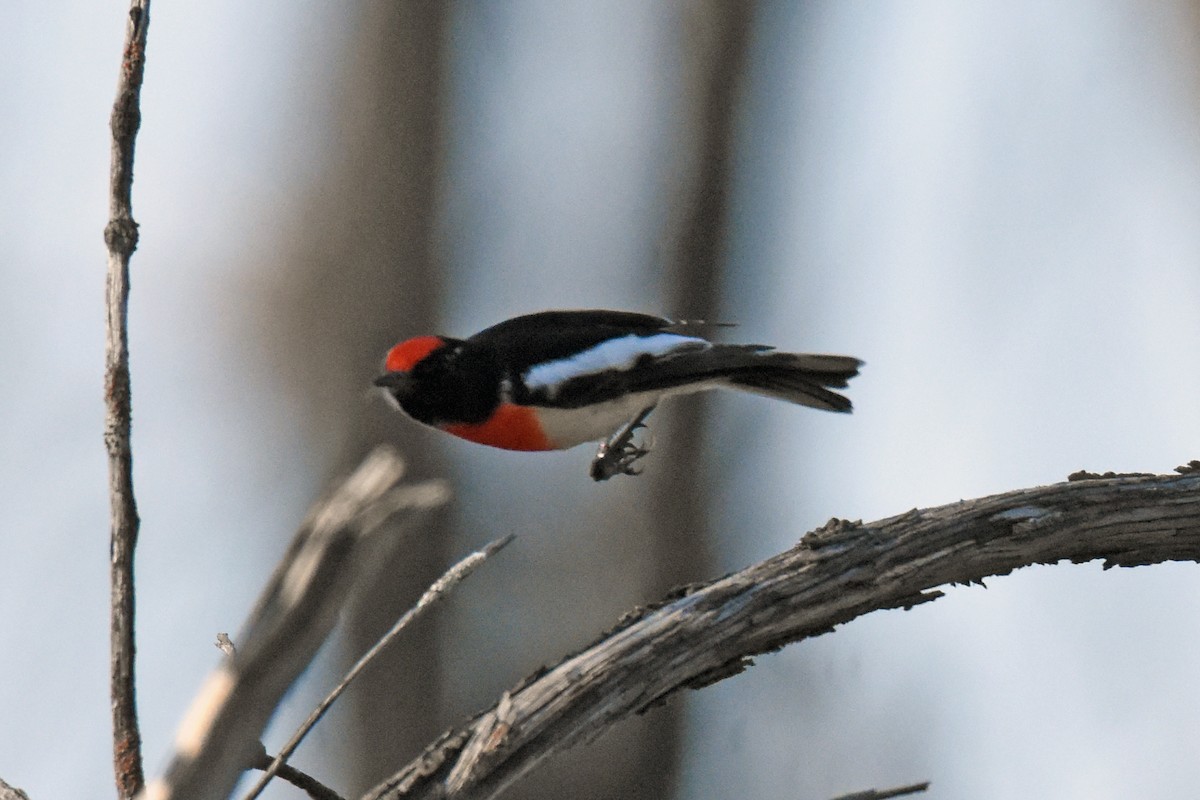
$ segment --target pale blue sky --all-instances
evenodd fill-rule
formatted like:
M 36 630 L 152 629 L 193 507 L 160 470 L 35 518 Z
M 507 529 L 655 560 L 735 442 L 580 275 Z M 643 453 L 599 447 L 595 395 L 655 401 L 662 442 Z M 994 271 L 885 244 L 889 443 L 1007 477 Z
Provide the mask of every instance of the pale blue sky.
M 871 519 L 924 505 L 1062 479 L 1077 468 L 1162 471 L 1199 455 L 1200 162 L 1195 21 L 1185 5 L 1112 2 L 764 4 L 742 126 L 726 309 L 742 336 L 792 348 L 850 352 L 868 361 L 853 389 L 856 415 L 839 419 L 738 396 L 714 402 L 712 451 L 723 456 L 721 569 L 732 569 L 781 549 L 830 516 Z M 288 429 L 295 415 L 268 380 L 235 303 L 328 146 L 329 87 L 354 13 L 316 3 L 155 5 L 133 202 L 143 239 L 135 258 L 131 311 L 137 483 L 142 512 L 139 679 L 150 773 L 159 767 L 176 720 L 216 655 L 214 632 L 235 629 L 320 479 Z M 857 789 L 933 779 L 932 797 L 1180 797 L 1192 791 L 1200 725 L 1197 567 L 1186 565 L 1105 572 L 1094 566 L 1033 569 L 904 613 L 874 615 L 692 696 L 683 798 L 825 797 Z M 110 796 L 107 684 L 107 506 L 100 405 L 107 127 L 123 30 L 123 3 L 74 3 L 65 10 L 24 3 L 8 12 L 9 44 L 0 55 L 0 239 L 7 244 L 0 309 L 0 355 L 12 388 L 0 398 L 6 580 L 1 587 L 0 775 L 37 799 Z M 453 280 L 446 320 L 462 335 L 519 310 L 595 304 L 651 309 L 660 302 L 653 233 L 670 175 L 664 135 L 674 78 L 673 4 L 549 2 L 463 4 L 455 18 L 451 142 L 442 238 Z M 464 475 L 463 498 L 511 495 L 495 518 L 528 522 L 527 493 L 587 460 L 577 452 L 551 457 L 526 478 L 507 467 L 509 455 L 461 445 L 450 451 Z M 587 542 L 549 542 L 532 533 L 528 543 L 585 568 Z M 580 481 L 564 498 L 597 504 L 595 488 Z

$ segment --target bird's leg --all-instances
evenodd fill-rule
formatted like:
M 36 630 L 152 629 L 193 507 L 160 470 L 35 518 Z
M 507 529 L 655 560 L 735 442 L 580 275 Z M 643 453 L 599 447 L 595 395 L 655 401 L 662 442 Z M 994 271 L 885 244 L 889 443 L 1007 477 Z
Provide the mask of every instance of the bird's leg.
M 633 463 L 650 452 L 650 448 L 636 445 L 632 442 L 633 436 L 638 429 L 645 427 L 644 421 L 657 406 L 651 405 L 643 410 L 606 441 L 601 444 L 590 466 L 590 474 L 594 481 L 604 481 L 618 474 L 637 475 L 642 471 L 633 467 Z

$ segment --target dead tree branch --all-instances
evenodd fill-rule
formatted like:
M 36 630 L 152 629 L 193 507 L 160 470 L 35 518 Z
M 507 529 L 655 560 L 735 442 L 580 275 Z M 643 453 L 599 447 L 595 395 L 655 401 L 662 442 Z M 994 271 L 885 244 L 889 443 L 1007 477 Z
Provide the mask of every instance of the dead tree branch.
M 135 141 L 140 123 L 140 91 L 143 79 L 150 0 L 133 0 L 129 11 L 116 99 L 111 117 L 112 141 L 110 185 L 110 218 L 104 232 L 108 251 L 105 385 L 106 419 L 104 438 L 108 455 L 111 514 L 111 661 L 110 665 L 115 775 L 119 797 L 128 800 L 140 791 L 144 782 L 134 676 L 134 555 L 139 525 L 132 480 L 131 411 L 127 319 L 130 258 L 137 244 L 137 226 L 130 211 Z
M 21 789 L 13 787 L 1 780 L 0 781 L 0 800 L 29 800 L 28 795 Z
M 397 513 L 415 514 L 445 503 L 447 490 L 437 482 L 398 487 L 404 463 L 389 448 L 378 448 L 332 493 L 313 507 L 263 592 L 238 641 L 237 649 L 209 676 L 176 734 L 175 751 L 164 777 L 146 786 L 146 800 L 226 799 L 243 771 L 253 766 L 261 752 L 260 735 L 288 688 L 310 663 L 332 629 L 356 581 L 368 570 L 370 535 Z
M 796 547 L 715 582 L 685 587 L 655 607 L 636 611 L 588 649 L 532 676 L 505 693 L 498 704 L 460 728 L 444 733 L 423 755 L 365 795 L 366 800 L 491 798 L 554 753 L 598 737 L 619 719 L 657 705 L 682 688 L 700 688 L 746 669 L 751 657 L 824 632 L 874 610 L 911 607 L 940 597 L 939 585 L 975 583 L 1028 565 L 1103 560 L 1105 567 L 1145 565 L 1173 560 L 1200 561 L 1200 473 L 1182 475 L 1088 479 L 1006 493 L 907 513 L 868 524 L 835 520 L 806 535 Z

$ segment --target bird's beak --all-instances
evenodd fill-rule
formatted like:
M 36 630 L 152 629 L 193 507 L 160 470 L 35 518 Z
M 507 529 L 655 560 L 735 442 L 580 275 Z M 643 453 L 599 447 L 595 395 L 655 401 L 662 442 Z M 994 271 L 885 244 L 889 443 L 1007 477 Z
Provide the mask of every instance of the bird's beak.
M 412 379 L 409 372 L 387 372 L 377 377 L 374 381 L 374 385 L 388 390 L 393 394 L 397 396 L 405 395 L 409 393 L 413 385 Z

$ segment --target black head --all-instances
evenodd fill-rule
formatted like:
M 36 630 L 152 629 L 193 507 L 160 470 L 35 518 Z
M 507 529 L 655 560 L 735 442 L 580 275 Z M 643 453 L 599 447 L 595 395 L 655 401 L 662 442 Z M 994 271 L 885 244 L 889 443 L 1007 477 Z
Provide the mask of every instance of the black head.
M 488 419 L 500 402 L 503 367 L 490 349 L 443 337 L 420 337 L 399 344 L 390 351 L 385 366 L 386 371 L 374 381 L 375 385 L 384 388 L 409 415 L 421 422 L 432 425 L 452 423 L 479 423 Z

